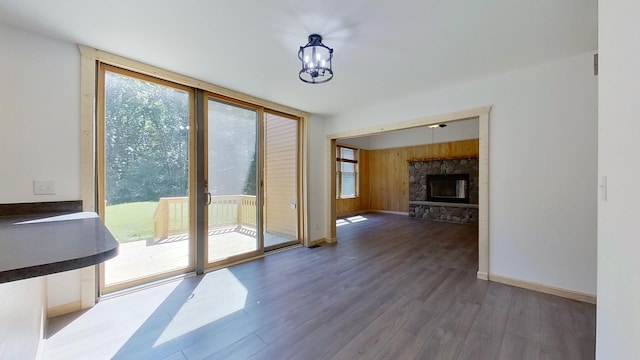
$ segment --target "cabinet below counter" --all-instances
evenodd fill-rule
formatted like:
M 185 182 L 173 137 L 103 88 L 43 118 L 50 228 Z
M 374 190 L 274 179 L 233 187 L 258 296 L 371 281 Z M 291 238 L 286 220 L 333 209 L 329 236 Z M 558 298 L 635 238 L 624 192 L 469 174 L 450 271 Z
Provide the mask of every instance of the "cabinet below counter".
M 118 243 L 99 218 L 95 212 L 77 212 L 69 214 L 44 214 L 0 216 L 0 283 L 3 283 L 46 275 L 85 267 L 98 264 L 116 256 L 118 252 Z

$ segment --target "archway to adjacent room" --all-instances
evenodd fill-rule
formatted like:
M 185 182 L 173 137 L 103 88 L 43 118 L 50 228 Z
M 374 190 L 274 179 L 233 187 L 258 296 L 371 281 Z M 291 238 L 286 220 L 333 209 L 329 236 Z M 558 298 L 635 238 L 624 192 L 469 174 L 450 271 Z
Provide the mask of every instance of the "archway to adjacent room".
M 478 210 L 479 214 L 478 229 L 478 278 L 487 280 L 489 272 L 489 195 L 489 175 L 488 171 L 489 157 L 488 139 L 489 135 L 489 120 L 490 106 L 442 115 L 433 116 L 371 128 L 360 129 L 327 135 L 327 164 L 335 163 L 336 156 L 336 139 L 382 134 L 387 132 L 422 127 L 437 124 L 474 119 L 478 119 L 479 163 L 479 193 Z M 327 194 L 329 194 L 329 205 L 327 231 L 329 241 L 336 242 L 336 222 L 337 218 L 336 209 L 336 166 L 329 166 L 330 170 L 327 174 Z

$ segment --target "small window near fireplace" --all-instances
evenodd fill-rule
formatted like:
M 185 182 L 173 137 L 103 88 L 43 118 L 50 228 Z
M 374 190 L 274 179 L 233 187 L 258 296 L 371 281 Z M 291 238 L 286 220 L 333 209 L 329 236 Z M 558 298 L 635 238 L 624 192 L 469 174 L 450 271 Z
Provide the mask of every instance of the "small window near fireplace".
M 427 201 L 458 203 L 469 203 L 469 174 L 448 174 L 444 175 L 427 175 Z

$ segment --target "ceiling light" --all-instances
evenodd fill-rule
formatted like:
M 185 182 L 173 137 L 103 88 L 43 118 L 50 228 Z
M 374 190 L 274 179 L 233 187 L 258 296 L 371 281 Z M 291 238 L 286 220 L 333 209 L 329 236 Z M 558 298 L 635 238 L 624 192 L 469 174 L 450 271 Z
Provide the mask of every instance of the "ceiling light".
M 429 125 L 428 128 L 438 128 L 438 127 L 442 128 L 447 126 L 448 125 L 443 123 L 441 124 L 437 124 Z
M 302 67 L 299 73 L 299 77 L 303 82 L 317 84 L 327 82 L 333 78 L 332 63 L 333 50 L 322 43 L 322 37 L 317 34 L 313 34 L 308 37 L 309 42 L 305 45 L 300 47 L 298 54 Z

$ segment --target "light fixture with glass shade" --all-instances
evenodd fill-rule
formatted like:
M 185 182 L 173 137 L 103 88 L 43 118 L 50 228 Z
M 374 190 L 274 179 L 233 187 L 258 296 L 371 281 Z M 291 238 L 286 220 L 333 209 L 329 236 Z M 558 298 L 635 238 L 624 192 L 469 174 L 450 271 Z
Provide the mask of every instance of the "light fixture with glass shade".
M 431 129 L 432 135 L 432 139 L 431 143 L 434 144 L 435 142 L 435 129 L 439 128 L 443 128 L 447 126 L 448 125 L 444 123 L 440 123 L 438 124 L 434 124 L 426 126 L 430 129 Z
M 322 43 L 322 36 L 317 34 L 313 34 L 308 37 L 309 42 L 305 45 L 300 47 L 298 54 L 302 67 L 299 73 L 299 78 L 306 83 L 318 84 L 327 82 L 333 78 L 332 63 L 333 50 Z

